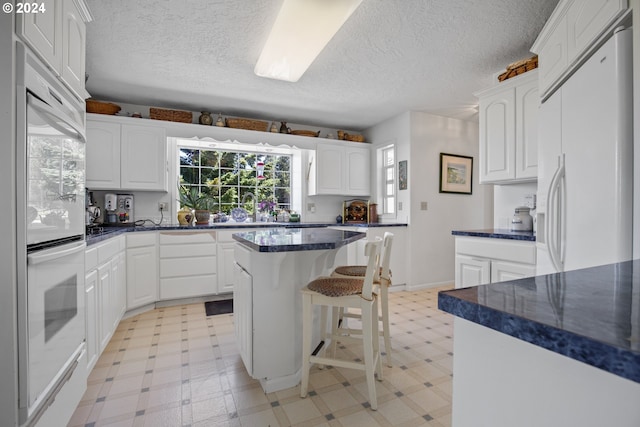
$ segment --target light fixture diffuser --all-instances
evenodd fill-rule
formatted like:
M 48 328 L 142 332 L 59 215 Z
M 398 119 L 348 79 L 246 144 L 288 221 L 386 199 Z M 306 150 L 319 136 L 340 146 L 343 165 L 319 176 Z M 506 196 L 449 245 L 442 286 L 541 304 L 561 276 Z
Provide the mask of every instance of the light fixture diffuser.
M 262 77 L 295 82 L 302 76 L 309 66 L 360 4 L 363 0 L 284 0 L 281 8 L 254 70 L 255 74 Z

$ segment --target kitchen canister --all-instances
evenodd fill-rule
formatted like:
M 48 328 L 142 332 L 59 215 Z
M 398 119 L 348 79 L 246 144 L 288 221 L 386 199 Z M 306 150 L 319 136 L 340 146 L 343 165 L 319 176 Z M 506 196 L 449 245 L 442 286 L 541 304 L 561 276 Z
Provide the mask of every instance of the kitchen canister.
M 530 208 L 525 206 L 515 207 L 515 212 L 512 218 L 511 225 L 511 231 L 533 231 L 533 219 L 529 212 L 530 212 Z

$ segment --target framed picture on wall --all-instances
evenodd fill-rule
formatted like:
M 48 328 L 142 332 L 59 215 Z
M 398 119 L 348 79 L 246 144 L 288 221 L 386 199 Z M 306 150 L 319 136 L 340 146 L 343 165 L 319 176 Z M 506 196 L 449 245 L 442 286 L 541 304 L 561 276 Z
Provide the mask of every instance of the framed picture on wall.
M 398 166 L 398 172 L 399 190 L 406 190 L 408 187 L 408 162 L 409 161 L 405 160 L 403 161 L 399 161 Z
M 472 175 L 473 157 L 442 153 L 440 155 L 440 186 L 439 193 L 445 193 L 472 194 Z

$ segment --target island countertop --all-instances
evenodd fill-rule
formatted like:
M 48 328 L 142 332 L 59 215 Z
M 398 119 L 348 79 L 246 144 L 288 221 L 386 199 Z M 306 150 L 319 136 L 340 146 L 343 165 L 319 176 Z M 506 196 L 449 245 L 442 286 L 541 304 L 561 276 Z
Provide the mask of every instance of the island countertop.
M 467 320 L 582 362 L 640 384 L 640 260 L 624 262 L 572 271 L 440 292 L 437 304 L 441 310 Z
M 269 228 L 237 233 L 233 234 L 233 239 L 254 250 L 260 252 L 282 252 L 336 249 L 353 242 L 366 237 L 366 233 L 326 228 Z

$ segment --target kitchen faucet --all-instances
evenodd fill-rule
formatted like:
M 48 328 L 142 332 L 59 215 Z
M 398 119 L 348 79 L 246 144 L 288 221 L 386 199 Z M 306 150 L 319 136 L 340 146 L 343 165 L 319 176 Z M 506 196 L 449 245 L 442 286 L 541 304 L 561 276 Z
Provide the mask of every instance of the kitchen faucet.
M 256 202 L 256 198 L 254 194 L 249 192 L 246 192 L 242 198 L 241 202 L 241 206 L 244 206 L 248 198 L 251 197 L 253 200 L 253 204 L 252 221 L 256 223 L 256 213 L 257 209 Z

